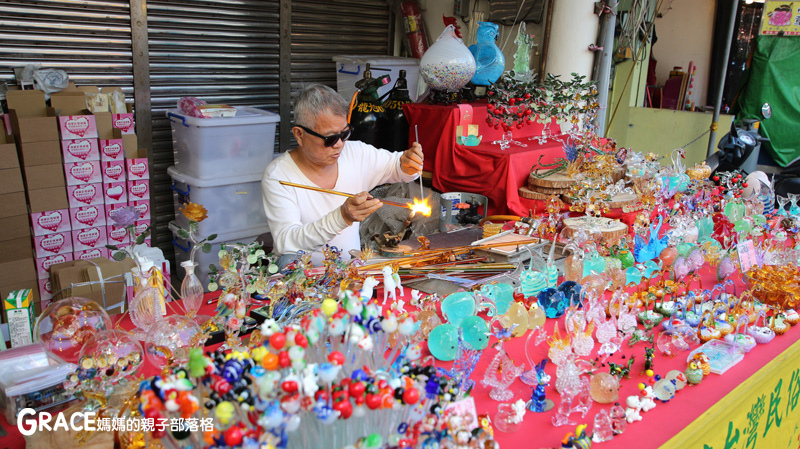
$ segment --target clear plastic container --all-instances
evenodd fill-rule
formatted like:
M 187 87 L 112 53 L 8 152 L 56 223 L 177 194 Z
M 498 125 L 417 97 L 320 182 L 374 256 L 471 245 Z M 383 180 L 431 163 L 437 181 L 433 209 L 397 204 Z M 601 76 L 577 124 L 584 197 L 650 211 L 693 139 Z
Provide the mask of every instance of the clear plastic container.
M 418 95 L 419 59 L 388 56 L 382 55 L 338 55 L 331 58 L 336 62 L 337 80 L 337 90 L 348 102 L 356 91 L 355 83 L 363 78 L 363 73 L 366 69 L 366 64 L 369 63 L 372 76 L 376 78 L 386 74 L 390 75 L 390 82 L 377 90 L 381 97 L 392 88 L 399 76 L 399 70 L 405 70 L 410 99 L 416 102 Z
M 198 224 L 198 236 L 205 237 L 211 234 L 238 232 L 239 230 L 263 227 L 268 226 L 263 206 L 261 183 L 262 173 L 229 177 L 225 178 L 203 179 L 191 176 L 172 166 L 167 170 L 173 181 L 171 188 L 174 192 L 173 199 L 177 224 L 187 230 L 189 221 L 178 209 L 190 201 L 206 207 L 208 218 Z
M 262 174 L 267 165 L 273 158 L 276 124 L 281 120 L 278 114 L 254 108 L 236 106 L 237 112 L 236 117 L 200 118 L 182 115 L 177 109 L 166 111 L 171 124 L 176 166 L 184 173 L 197 178 L 210 179 L 239 175 Z
M 0 408 L 8 422 L 15 423 L 17 415 L 23 408 L 31 408 L 37 411 L 44 410 L 72 400 L 74 395 L 66 392 L 63 385 L 67 375 L 77 369 L 76 365 L 65 362 L 55 355 L 47 351 L 41 343 L 35 343 L 0 352 Z
M 195 269 L 195 273 L 203 286 L 204 291 L 208 292 L 208 283 L 209 265 L 214 265 L 219 268 L 219 253 L 222 243 L 241 243 L 246 244 L 254 242 L 260 236 L 269 231 L 266 226 L 248 228 L 229 233 L 219 233 L 216 239 L 212 242 L 212 248 L 209 254 L 200 250 L 196 251 L 195 257 L 195 261 L 198 265 Z M 177 266 L 189 260 L 190 253 L 192 246 L 191 242 L 177 236 L 178 228 L 175 221 L 169 222 L 169 229 L 172 231 L 174 238 L 172 242 L 175 249 L 175 257 Z M 178 270 L 177 275 L 180 281 L 184 278 L 184 273 Z

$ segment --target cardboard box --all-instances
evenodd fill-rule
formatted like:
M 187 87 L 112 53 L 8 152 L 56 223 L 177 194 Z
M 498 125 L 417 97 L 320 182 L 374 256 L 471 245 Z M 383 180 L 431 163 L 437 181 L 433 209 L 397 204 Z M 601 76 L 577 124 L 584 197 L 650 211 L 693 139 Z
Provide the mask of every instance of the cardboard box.
M 119 161 L 125 161 L 124 143 L 123 138 L 115 139 L 99 140 L 99 149 L 102 162 Z
M 53 188 L 35 189 L 26 191 L 31 213 L 44 212 L 42 211 L 69 209 L 69 203 L 67 199 L 67 193 L 63 187 L 51 187 Z
M 37 317 L 41 315 L 41 311 L 43 311 L 50 303 L 54 293 L 52 288 L 52 284 L 49 278 L 44 279 L 38 279 L 40 298 L 40 303 L 41 310 L 37 310 Z
M 12 262 L 17 260 L 30 259 L 34 257 L 33 249 L 30 239 L 22 238 L 24 239 L 8 240 L 0 242 L 0 263 Z
M 102 184 L 100 183 L 96 183 L 94 184 L 84 184 L 67 187 L 67 195 L 70 208 L 74 208 L 93 205 L 103 205 L 104 203 Z
M 17 284 L 21 282 L 36 280 L 37 276 L 35 261 L 31 258 L 27 258 L 8 262 L 0 263 L 0 286 L 7 286 Z
M 4 308 L 6 320 L 8 325 L 11 348 L 27 345 L 33 343 L 33 331 L 36 318 L 34 307 L 34 295 L 32 290 L 25 289 L 10 292 L 5 298 L 4 303 Z
M 4 241 L 18 239 L 22 239 L 29 240 L 31 233 L 30 223 L 27 215 L 19 215 L 10 217 L 0 218 L 0 241 Z
M 81 184 L 102 183 L 102 173 L 99 161 L 83 161 L 85 162 L 71 163 L 64 164 L 64 172 L 66 176 L 66 182 L 68 186 Z
M 105 204 L 120 204 L 127 203 L 128 199 L 126 182 L 120 182 L 118 183 L 107 183 L 102 185 Z
M 141 154 L 138 147 L 138 137 L 134 134 L 123 134 L 122 137 L 125 157 L 131 159 L 140 158 Z
M 149 200 L 150 198 L 149 180 L 140 180 L 136 181 L 128 181 L 127 185 L 128 195 L 129 200 L 135 201 L 144 200 Z
M 53 140 L 54 141 L 31 142 L 21 143 L 19 146 L 20 161 L 23 166 L 32 166 L 58 164 L 62 164 L 62 151 L 59 141 Z
M 126 113 L 118 114 L 112 114 L 112 125 L 115 129 L 119 129 L 123 134 L 135 134 L 135 126 L 134 115 L 131 111 Z
M 91 227 L 72 231 L 73 251 L 83 251 L 91 249 L 106 247 L 105 246 L 108 242 L 107 231 L 105 226 L 95 226 Z
M 57 122 L 54 110 L 46 107 L 44 92 L 37 90 L 11 90 L 5 93 L 9 110 L 12 132 L 18 144 L 32 142 L 55 141 L 59 140 Z
M 68 231 L 72 230 L 70 219 L 70 215 L 67 209 L 60 209 L 62 210 L 49 211 L 34 213 L 30 215 L 31 226 L 33 230 L 33 234 L 37 236 Z
M 98 134 L 98 138 L 102 140 L 113 139 L 121 139 L 121 131 L 114 129 L 112 123 L 112 116 L 110 112 L 106 111 L 107 112 L 94 112 Z
M 127 172 L 128 180 L 142 180 L 149 179 L 149 168 L 148 159 L 144 158 L 139 158 L 135 159 L 127 159 L 125 160 Z
M 25 185 L 28 190 L 44 189 L 49 188 L 58 187 L 65 191 L 64 167 L 60 164 L 52 164 L 48 165 L 24 166 L 23 171 L 25 178 Z
M 0 195 L 0 218 L 6 218 L 19 216 L 21 215 L 27 217 L 28 210 L 25 192 L 17 192 L 3 195 Z
M 60 254 L 73 253 L 73 244 L 72 233 L 68 231 L 61 233 L 56 233 L 43 236 L 34 236 L 34 252 L 37 258 L 43 258 Z
M 36 271 L 37 279 L 49 279 L 50 275 L 50 267 L 56 264 L 68 262 L 73 260 L 73 253 L 67 253 L 41 258 L 35 259 L 36 263 Z
M 149 200 L 144 200 L 142 201 L 132 201 L 127 204 L 134 207 L 140 212 L 139 220 L 150 220 L 151 218 L 150 204 Z
M 114 225 L 108 225 L 107 228 L 108 240 L 108 244 L 118 246 L 127 244 L 131 243 L 129 234 L 126 228 L 118 227 Z
M 0 132 L 0 170 L 11 169 L 19 169 L 20 165 L 15 142 L 12 136 L 7 136 L 4 132 Z
M 120 209 L 128 206 L 128 203 L 123 204 L 110 204 L 105 205 L 106 219 L 106 225 L 114 225 L 114 220 L 113 216 L 116 211 Z
M 135 223 L 134 234 L 137 237 L 143 233 L 151 224 L 151 220 L 140 220 Z
M 100 154 L 98 140 L 93 138 L 91 139 L 84 139 L 68 140 L 62 141 L 62 154 L 64 163 L 69 163 L 100 160 Z
M 69 209 L 70 222 L 72 226 L 72 230 L 78 230 L 96 226 L 106 226 L 106 215 L 104 205 L 94 205 Z
M 126 179 L 125 161 L 107 161 L 105 162 L 101 162 L 101 166 L 103 181 L 105 183 L 124 182 Z
M 83 115 L 88 111 L 88 107 L 85 92 L 75 87 L 71 82 L 70 86 L 59 92 L 51 94 L 50 99 L 51 106 L 59 116 L 72 116 Z
M 106 247 L 102 248 L 96 248 L 88 250 L 73 252 L 74 260 L 88 260 L 98 258 L 100 257 L 105 258 L 110 258 L 110 251 Z
M 51 274 L 52 288 L 56 291 L 66 290 L 62 293 L 62 297 L 77 296 L 93 300 L 102 306 L 105 304 L 109 309 L 110 314 L 121 312 L 122 303 L 127 285 L 124 281 L 124 273 L 128 273 L 135 265 L 131 259 L 126 259 L 122 261 L 114 261 L 104 258 L 96 258 L 88 261 L 80 260 L 51 266 Z M 91 282 L 89 285 L 77 285 L 73 287 L 74 284 L 81 284 Z M 103 289 L 106 293 L 103 299 Z M 101 277 L 103 283 L 101 287 Z
M 12 168 L 10 169 L 6 169 L 0 170 L 0 195 L 18 192 L 24 192 L 24 186 L 21 173 L 19 168 Z
M 67 140 L 91 138 L 98 138 L 95 116 L 90 113 L 87 109 L 83 115 L 74 115 L 66 116 L 62 115 L 58 117 L 60 134 L 62 140 Z

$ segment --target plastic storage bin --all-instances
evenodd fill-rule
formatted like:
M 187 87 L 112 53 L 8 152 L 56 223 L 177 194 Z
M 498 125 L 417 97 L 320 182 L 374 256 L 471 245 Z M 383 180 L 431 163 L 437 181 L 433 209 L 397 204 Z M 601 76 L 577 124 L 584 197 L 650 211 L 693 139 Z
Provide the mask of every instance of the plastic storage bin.
M 219 252 L 223 243 L 242 243 L 246 244 L 254 242 L 257 238 L 268 231 L 266 226 L 243 229 L 229 233 L 220 233 L 212 243 L 212 249 L 210 253 L 206 253 L 201 250 L 196 251 L 195 262 L 199 265 L 195 268 L 195 272 L 203 286 L 205 291 L 208 291 L 208 285 L 209 265 L 213 264 L 219 268 Z M 191 242 L 177 236 L 178 228 L 175 221 L 169 222 L 169 229 L 172 231 L 174 238 L 172 242 L 175 249 L 176 266 L 180 267 L 182 262 L 189 260 L 190 253 L 192 246 Z M 178 279 L 182 281 L 185 275 L 185 271 L 182 267 L 175 271 Z
M 171 124 L 176 167 L 182 172 L 193 177 L 207 179 L 254 174 L 262 174 L 266 166 L 273 158 L 276 125 L 280 120 L 278 114 L 250 107 L 236 107 L 237 113 L 236 117 L 200 118 L 182 115 L 177 109 L 166 111 Z
M 419 59 L 377 55 L 338 55 L 331 58 L 336 62 L 337 80 L 337 90 L 348 102 L 356 91 L 355 83 L 362 78 L 368 62 L 371 66 L 372 76 L 376 78 L 386 74 L 390 74 L 390 82 L 377 90 L 380 97 L 393 88 L 401 70 L 405 70 L 409 94 L 412 101 L 416 101 L 418 96 Z
M 214 233 L 224 233 L 237 232 L 242 229 L 266 227 L 267 222 L 263 207 L 261 184 L 262 173 L 223 178 L 203 179 L 191 176 L 172 166 L 167 170 L 173 181 L 171 188 L 174 192 L 173 198 L 177 224 L 185 229 L 188 229 L 188 219 L 178 210 L 182 205 L 192 201 L 206 208 L 209 217 L 198 225 L 198 235 L 204 237 Z

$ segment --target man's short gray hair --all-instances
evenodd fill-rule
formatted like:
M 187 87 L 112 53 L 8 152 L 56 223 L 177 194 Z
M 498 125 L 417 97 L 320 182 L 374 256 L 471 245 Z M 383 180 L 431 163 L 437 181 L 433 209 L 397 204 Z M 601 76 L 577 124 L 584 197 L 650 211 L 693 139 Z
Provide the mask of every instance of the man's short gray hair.
M 333 89 L 325 85 L 319 84 L 312 84 L 305 88 L 296 98 L 294 104 L 294 120 L 296 124 L 310 128 L 314 127 L 319 116 L 326 113 L 330 113 L 339 116 L 347 117 L 349 110 L 349 104 Z

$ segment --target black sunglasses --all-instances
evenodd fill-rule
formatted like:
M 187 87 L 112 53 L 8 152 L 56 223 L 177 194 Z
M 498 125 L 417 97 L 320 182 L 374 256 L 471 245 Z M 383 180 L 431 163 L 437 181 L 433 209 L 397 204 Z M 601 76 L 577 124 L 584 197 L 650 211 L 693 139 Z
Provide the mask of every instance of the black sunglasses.
M 324 136 L 312 130 L 301 125 L 294 125 L 308 133 L 319 138 L 323 139 L 325 147 L 331 147 L 335 145 L 340 139 L 344 142 L 348 140 L 352 132 L 352 129 L 349 124 L 348 124 L 346 129 L 340 133 L 335 134 L 327 136 Z

